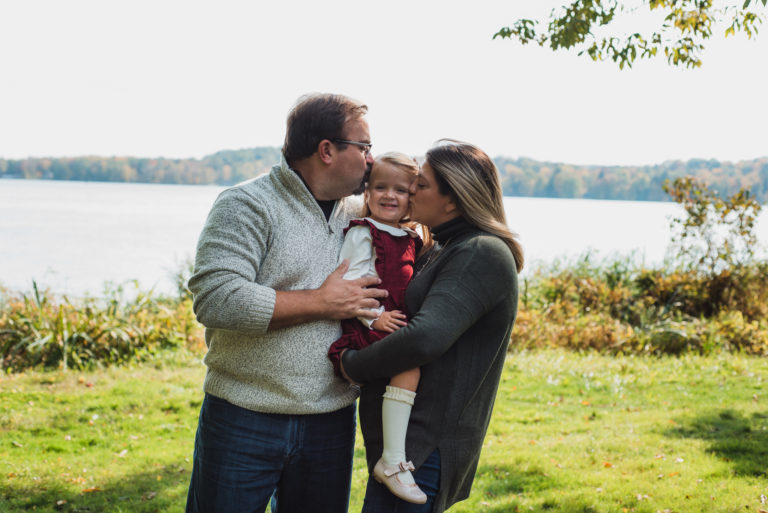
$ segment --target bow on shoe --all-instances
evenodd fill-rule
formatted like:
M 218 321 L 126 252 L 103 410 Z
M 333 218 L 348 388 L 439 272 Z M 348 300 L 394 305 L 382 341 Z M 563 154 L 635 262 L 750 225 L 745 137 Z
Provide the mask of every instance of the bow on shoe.
M 415 468 L 411 460 L 407 462 L 400 462 L 397 467 L 389 467 L 388 465 L 384 472 L 387 477 L 389 477 L 397 473 L 409 471 L 414 472 Z

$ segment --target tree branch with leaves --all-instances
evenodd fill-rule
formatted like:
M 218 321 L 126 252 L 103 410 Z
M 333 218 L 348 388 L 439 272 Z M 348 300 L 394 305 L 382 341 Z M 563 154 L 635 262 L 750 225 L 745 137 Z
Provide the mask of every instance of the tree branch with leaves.
M 501 28 L 492 38 L 518 39 L 522 44 L 535 43 L 542 47 L 549 46 L 553 51 L 576 48 L 579 55 L 587 55 L 595 61 L 610 60 L 618 64 L 620 68 L 629 67 L 639 58 L 653 58 L 663 54 L 670 65 L 691 68 L 701 67 L 705 41 L 712 37 L 714 28 L 723 26 L 725 38 L 741 32 L 751 38 L 758 34 L 758 26 L 765 20 L 764 10 L 768 4 L 768 0 L 719 2 L 715 7 L 713 0 L 643 0 L 640 6 L 617 0 L 575 0 L 571 3 L 551 11 L 546 28 L 540 29 L 540 20 L 518 19 L 512 25 Z M 624 15 L 630 15 L 647 8 L 651 13 L 664 13 L 663 21 L 649 31 L 637 31 L 618 37 L 614 35 L 595 35 L 596 32 L 614 23 Z

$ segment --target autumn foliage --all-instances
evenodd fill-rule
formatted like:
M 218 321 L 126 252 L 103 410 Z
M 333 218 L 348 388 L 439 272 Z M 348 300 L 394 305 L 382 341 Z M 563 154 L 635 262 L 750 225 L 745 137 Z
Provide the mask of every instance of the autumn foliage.
M 561 347 L 578 350 L 593 350 L 622 353 L 678 354 L 689 351 L 705 354 L 721 351 L 742 351 L 749 354 L 768 355 L 768 288 L 763 279 L 768 271 L 768 264 L 761 262 L 733 270 L 724 270 L 713 276 L 693 270 L 673 270 L 636 268 L 616 262 L 607 267 L 591 264 L 586 258 L 579 265 L 541 271 L 524 281 L 519 313 L 512 338 L 513 346 L 519 348 Z
M 674 234 L 670 247 L 674 256 L 663 267 L 649 268 L 633 265 L 629 260 L 595 264 L 588 256 L 573 265 L 540 270 L 524 281 L 520 311 L 513 336 L 513 345 L 520 347 L 562 347 L 579 350 L 587 349 L 617 353 L 679 354 L 690 351 L 707 354 L 719 351 L 738 351 L 756 355 L 768 355 L 768 287 L 764 278 L 768 273 L 768 262 L 760 259 L 756 249 L 755 222 L 762 208 L 745 188 L 725 198 L 694 177 L 682 177 L 664 184 L 664 191 L 683 207 L 685 215 L 671 221 Z

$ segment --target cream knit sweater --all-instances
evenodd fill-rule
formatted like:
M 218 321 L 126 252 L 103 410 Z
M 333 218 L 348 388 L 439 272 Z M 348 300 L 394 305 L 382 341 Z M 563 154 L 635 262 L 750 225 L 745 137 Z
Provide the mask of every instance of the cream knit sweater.
M 205 336 L 208 351 L 204 359 L 207 369 L 204 391 L 244 408 L 265 413 L 311 414 L 335 411 L 354 402 L 357 392 L 344 381 L 335 377 L 327 354 L 328 346 L 341 335 L 340 322 L 328 320 L 313 322 L 267 332 L 274 308 L 275 291 L 316 289 L 336 267 L 345 229 L 349 220 L 359 214 L 361 204 L 358 197 L 339 200 L 328 222 L 301 178 L 283 160 L 270 173 L 226 190 L 217 198 L 208 217 L 198 242 L 194 273 L 188 285 L 194 296 L 194 309 L 198 320 L 206 327 Z

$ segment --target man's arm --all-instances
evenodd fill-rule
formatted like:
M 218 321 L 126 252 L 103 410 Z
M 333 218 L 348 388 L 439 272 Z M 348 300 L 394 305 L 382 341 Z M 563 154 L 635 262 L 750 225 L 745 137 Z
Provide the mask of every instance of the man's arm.
M 210 212 L 198 243 L 194 273 L 189 282 L 189 287 L 195 297 L 194 308 L 198 321 L 207 327 L 260 333 L 315 320 L 352 318 L 358 315 L 371 316 L 367 309 L 377 307 L 378 303 L 374 298 L 387 296 L 386 290 L 366 289 L 381 282 L 371 277 L 346 281 L 342 279 L 348 267 L 346 262 L 330 274 L 318 289 L 293 291 L 278 291 L 255 282 L 262 255 L 266 253 L 268 234 L 258 227 L 270 226 L 272 222 L 267 210 L 249 196 L 236 189 L 231 189 L 221 194 Z M 249 219 L 251 222 L 232 222 L 233 219 Z
M 266 251 L 269 233 L 261 228 L 271 226 L 269 211 L 238 187 L 222 192 L 212 206 L 198 241 L 195 259 L 195 270 L 189 281 L 188 285 L 194 296 L 194 311 L 199 322 L 208 328 L 216 328 L 237 331 L 261 333 L 266 331 L 273 313 L 275 290 L 255 282 L 261 258 Z

